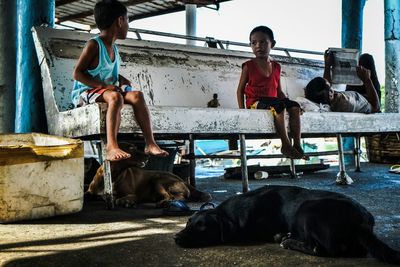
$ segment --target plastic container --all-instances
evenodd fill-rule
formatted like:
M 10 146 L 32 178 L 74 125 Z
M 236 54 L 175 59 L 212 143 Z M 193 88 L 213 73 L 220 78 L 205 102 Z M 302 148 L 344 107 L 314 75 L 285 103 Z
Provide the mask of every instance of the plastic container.
M 268 176 L 268 172 L 262 171 L 258 171 L 254 173 L 254 178 L 258 180 L 263 179 L 267 179 L 269 175 Z
M 79 140 L 41 134 L 33 133 L 29 134 L 20 134 L 0 135 L 0 223 L 41 218 L 77 212 L 82 209 L 83 201 L 83 186 L 84 174 L 83 143 Z

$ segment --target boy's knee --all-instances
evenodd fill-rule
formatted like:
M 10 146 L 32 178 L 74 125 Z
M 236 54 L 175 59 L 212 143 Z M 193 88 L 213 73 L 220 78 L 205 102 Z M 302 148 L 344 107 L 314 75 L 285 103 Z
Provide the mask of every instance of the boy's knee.
M 144 99 L 143 93 L 140 91 L 132 91 L 127 93 L 127 97 L 131 99 L 134 102 L 140 101 Z
M 110 104 L 114 104 L 119 105 L 123 104 L 123 95 L 122 97 L 121 93 L 114 91 L 113 91 L 108 94 L 108 99 Z
M 289 113 L 290 114 L 300 114 L 300 108 L 296 106 L 292 107 L 287 109 L 287 110 Z

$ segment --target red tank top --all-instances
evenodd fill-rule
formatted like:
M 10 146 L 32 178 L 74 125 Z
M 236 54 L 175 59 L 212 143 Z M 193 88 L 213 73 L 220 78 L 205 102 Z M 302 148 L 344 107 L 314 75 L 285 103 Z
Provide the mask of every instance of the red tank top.
M 274 61 L 271 61 L 272 67 L 272 73 L 268 77 L 263 74 L 254 60 L 249 60 L 242 65 L 246 65 L 248 69 L 248 81 L 244 92 L 246 96 L 246 107 L 248 108 L 255 102 L 265 97 L 277 97 L 277 90 L 279 83 L 281 71 L 281 67 L 280 64 Z

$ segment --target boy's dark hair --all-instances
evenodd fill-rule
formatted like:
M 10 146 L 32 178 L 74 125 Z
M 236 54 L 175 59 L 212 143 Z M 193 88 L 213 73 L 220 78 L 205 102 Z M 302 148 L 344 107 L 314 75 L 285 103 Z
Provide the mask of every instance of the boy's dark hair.
M 330 87 L 327 83 L 325 79 L 321 77 L 317 77 L 313 79 L 307 84 L 307 85 L 305 89 L 305 97 L 310 100 L 316 103 L 329 104 L 329 93 Z
M 362 66 L 367 69 L 370 70 L 370 77 L 372 82 L 374 86 L 377 91 L 379 102 L 381 101 L 381 96 L 380 87 L 381 87 L 378 79 L 374 60 L 373 56 L 367 53 L 365 53 L 359 56 L 359 65 Z M 360 86 L 358 85 L 347 85 L 346 90 L 357 91 L 361 90 L 359 89 L 361 88 L 365 88 L 364 84 Z
M 127 15 L 127 9 L 124 4 L 116 0 L 101 0 L 96 3 L 96 4 L 94 8 L 94 16 L 96 24 L 99 30 L 103 30 L 109 28 L 118 17 Z
M 271 41 L 274 41 L 274 36 L 273 32 L 269 27 L 265 26 L 259 26 L 255 27 L 250 33 L 249 38 L 250 39 L 252 35 L 253 34 L 257 32 L 260 32 L 265 34 L 269 37 Z

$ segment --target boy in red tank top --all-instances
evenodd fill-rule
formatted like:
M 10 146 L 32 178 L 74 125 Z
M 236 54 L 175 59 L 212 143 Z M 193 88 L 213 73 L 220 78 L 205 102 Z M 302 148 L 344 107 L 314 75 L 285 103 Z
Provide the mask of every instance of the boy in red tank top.
M 239 108 L 262 109 L 271 110 L 274 116 L 276 130 L 282 142 L 281 153 L 287 157 L 294 159 L 309 159 L 304 154 L 301 144 L 300 115 L 301 113 L 299 104 L 288 99 L 282 90 L 280 80 L 281 68 L 280 64 L 270 58 L 270 52 L 276 43 L 271 29 L 265 26 L 258 26 L 251 31 L 250 36 L 250 44 L 253 52 L 256 57 L 244 63 L 242 67 L 242 71 L 237 91 L 237 97 Z M 293 147 L 286 130 L 284 112 L 286 109 L 289 114 L 289 126 L 293 141 Z M 246 95 L 246 101 L 243 100 Z

